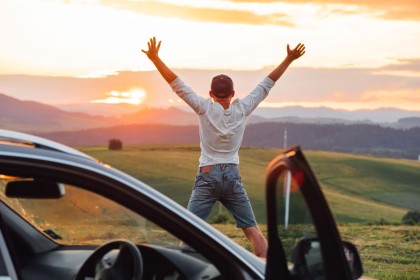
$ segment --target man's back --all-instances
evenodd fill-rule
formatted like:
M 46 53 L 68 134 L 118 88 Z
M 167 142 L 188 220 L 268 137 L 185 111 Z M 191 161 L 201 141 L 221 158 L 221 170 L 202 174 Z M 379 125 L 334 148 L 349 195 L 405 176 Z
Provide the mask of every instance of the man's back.
M 199 117 L 201 155 L 199 160 L 200 166 L 204 166 L 216 164 L 227 163 L 239 164 L 239 160 L 238 151 L 241 145 L 245 129 L 247 118 L 251 113 L 266 96 L 275 83 L 272 80 L 266 77 L 259 85 L 244 98 L 235 100 L 225 109 L 219 102 L 214 102 L 209 98 L 206 99 L 199 96 L 178 77 L 171 84 L 172 90 L 192 108 L 196 112 Z

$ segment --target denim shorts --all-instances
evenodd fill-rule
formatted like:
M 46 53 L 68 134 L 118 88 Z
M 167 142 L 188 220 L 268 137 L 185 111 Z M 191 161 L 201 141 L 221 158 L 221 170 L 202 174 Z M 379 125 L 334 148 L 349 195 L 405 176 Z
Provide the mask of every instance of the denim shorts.
M 217 164 L 204 168 L 199 168 L 192 191 L 192 193 L 188 204 L 187 209 L 195 214 L 204 220 L 207 220 L 212 208 L 216 201 L 220 201 L 233 216 L 236 221 L 237 228 L 244 228 L 253 227 L 257 225 L 254 213 L 239 173 L 238 165 L 234 164 Z

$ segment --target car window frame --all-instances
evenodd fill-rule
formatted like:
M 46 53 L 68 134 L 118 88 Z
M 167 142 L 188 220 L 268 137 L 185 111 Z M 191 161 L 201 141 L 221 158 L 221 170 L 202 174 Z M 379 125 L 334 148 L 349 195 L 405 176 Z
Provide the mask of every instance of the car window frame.
M 8 237 L 4 234 L 8 234 L 7 230 L 5 227 L 2 215 L 0 214 L 0 259 L 1 265 L 0 263 L 1 270 L 0 279 L 5 280 L 9 279 L 12 280 L 17 280 L 18 278 L 14 263 L 8 246 L 6 240 L 4 240 Z
M 186 235 L 192 248 L 206 248 L 206 250 L 200 250 L 204 256 L 217 266 L 220 271 L 227 275 L 231 275 L 230 279 L 241 279 L 248 274 L 257 279 L 262 278 L 263 273 L 251 268 L 247 263 L 247 259 L 241 258 L 240 254 L 223 246 L 215 240 L 209 238 L 204 234 L 205 230 L 199 227 L 188 227 L 195 221 L 202 221 L 191 214 L 191 219 L 183 219 L 164 205 L 165 201 L 169 201 L 169 198 L 160 193 L 160 197 L 167 199 L 161 203 L 143 194 L 133 186 L 137 182 L 147 185 L 116 169 L 104 164 L 87 159 L 52 151 L 31 150 L 31 153 L 23 154 L 22 152 L 10 154 L 6 156 L 0 154 L 0 162 L 3 170 L 8 171 L 9 175 L 29 177 L 38 177 L 44 179 L 60 180 L 64 183 L 74 185 L 95 192 L 121 204 L 145 217 L 164 229 L 170 224 L 175 226 L 168 231 L 180 239 L 185 239 Z M 11 147 L 11 151 L 21 150 L 21 147 Z M 143 202 L 143 209 L 139 210 L 139 201 Z M 122 176 L 123 180 L 118 180 L 117 176 Z M 237 245 L 237 249 L 244 249 Z M 223 238 L 229 239 L 224 234 Z

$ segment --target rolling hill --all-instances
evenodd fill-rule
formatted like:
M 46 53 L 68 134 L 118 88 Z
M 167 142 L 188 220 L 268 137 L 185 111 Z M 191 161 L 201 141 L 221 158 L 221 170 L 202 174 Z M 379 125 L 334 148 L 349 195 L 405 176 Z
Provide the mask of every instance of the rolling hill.
M 366 223 L 384 220 L 388 222 L 400 222 L 403 215 L 410 209 L 419 209 L 420 191 L 418 183 L 420 179 L 420 163 L 415 161 L 369 157 L 329 152 L 307 151 L 305 153 L 320 183 L 338 222 L 351 222 Z M 137 145 L 125 147 L 123 151 L 110 151 L 105 147 L 87 147 L 80 149 L 96 158 L 124 171 L 150 185 L 185 206 L 189 198 L 198 163 L 199 147 L 188 145 Z M 240 170 L 249 196 L 252 202 L 259 223 L 265 223 L 264 179 L 266 166 L 281 150 L 270 148 L 243 148 L 240 152 L 241 161 Z M 213 215 L 218 211 L 218 207 L 214 207 Z
M 0 126 L 4 129 L 16 130 L 22 132 L 38 132 L 36 133 L 49 132 L 59 130 L 65 130 L 70 131 L 118 124 L 116 121 L 110 118 L 99 116 L 93 116 L 82 113 L 73 113 L 64 111 L 52 106 L 37 102 L 31 101 L 24 101 L 16 99 L 0 93 Z

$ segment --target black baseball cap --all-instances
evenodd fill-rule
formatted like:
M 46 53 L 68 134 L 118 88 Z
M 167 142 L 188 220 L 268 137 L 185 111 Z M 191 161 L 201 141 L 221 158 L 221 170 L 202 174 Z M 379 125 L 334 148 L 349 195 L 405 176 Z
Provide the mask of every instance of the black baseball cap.
M 228 76 L 223 74 L 221 74 L 214 77 L 213 78 L 211 84 L 211 90 L 214 95 L 218 97 L 227 97 L 231 95 L 233 91 L 233 83 L 232 79 Z

